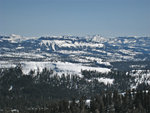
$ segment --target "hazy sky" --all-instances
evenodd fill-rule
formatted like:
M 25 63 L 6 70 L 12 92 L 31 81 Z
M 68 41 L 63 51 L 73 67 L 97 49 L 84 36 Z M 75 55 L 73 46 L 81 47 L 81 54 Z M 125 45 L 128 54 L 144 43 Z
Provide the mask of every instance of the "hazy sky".
M 13 34 L 17 34 L 25 36 L 32 36 L 55 35 L 77 35 L 81 36 L 99 34 L 103 36 L 109 37 L 122 36 L 129 36 L 133 35 L 142 36 L 150 36 L 150 0 L 0 0 L 0 34 L 5 35 Z

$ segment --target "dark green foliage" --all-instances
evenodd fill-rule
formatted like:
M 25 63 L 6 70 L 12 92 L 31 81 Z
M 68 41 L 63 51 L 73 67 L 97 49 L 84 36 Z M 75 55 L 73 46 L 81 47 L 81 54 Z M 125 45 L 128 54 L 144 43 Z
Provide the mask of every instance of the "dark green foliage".
M 121 71 L 125 71 L 138 70 L 138 69 L 143 70 L 150 69 L 150 61 L 148 60 L 146 61 L 125 61 L 111 62 L 111 65 L 113 65 L 113 68 L 116 69 L 120 70 Z M 133 64 L 135 67 L 132 67 Z M 144 65 L 146 66 L 143 66 Z
M 20 65 L 16 66 L 18 67 L 7 69 L 0 69 L 0 110 L 6 111 L 10 111 L 12 109 L 18 109 L 22 113 L 150 113 L 150 91 L 146 91 L 150 88 L 148 84 L 140 84 L 137 91 L 135 90 L 131 91 L 130 88 L 131 83 L 134 84 L 134 78 L 125 72 L 117 71 L 112 71 L 106 74 L 99 73 L 95 71 L 82 70 L 83 78 L 76 75 L 62 75 L 61 77 L 53 73 L 53 71 L 45 68 L 42 72 L 38 72 L 30 71 L 29 75 L 24 75 Z M 112 85 L 108 84 L 101 83 L 96 79 L 101 77 L 114 79 L 114 83 Z M 90 105 L 87 105 L 86 100 L 88 97 L 91 100 Z M 120 92 L 126 92 L 123 94 Z

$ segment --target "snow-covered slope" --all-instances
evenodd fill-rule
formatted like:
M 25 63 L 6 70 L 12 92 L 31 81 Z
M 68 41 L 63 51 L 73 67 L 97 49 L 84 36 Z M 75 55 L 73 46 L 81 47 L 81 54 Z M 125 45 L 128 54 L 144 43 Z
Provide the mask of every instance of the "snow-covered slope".
M 80 63 L 75 63 L 63 62 L 57 61 L 59 62 L 49 62 L 43 61 L 45 62 L 26 61 L 21 61 L 20 63 L 22 67 L 23 71 L 24 74 L 28 74 L 31 70 L 31 69 L 35 71 L 36 74 L 37 71 L 41 71 L 40 72 L 45 68 L 49 69 L 50 70 L 55 70 L 53 71 L 61 76 L 63 74 L 69 74 L 78 75 L 82 77 L 81 70 L 86 70 L 95 71 L 103 73 L 107 73 L 110 72 L 110 69 L 106 68 L 98 67 L 85 66 Z M 4 61 L 0 61 L 0 68 L 7 68 L 16 67 L 17 63 Z
M 24 37 L 16 35 L 12 34 L 14 35 L 8 36 L 0 36 L 0 61 L 18 62 L 18 63 L 23 61 L 30 62 L 28 61 L 43 62 L 64 62 L 80 64 L 87 67 L 102 68 L 112 68 L 111 62 L 124 61 L 149 61 L 150 59 L 150 37 L 128 37 L 106 38 L 99 35 L 89 36 L 84 37 L 70 36 L 53 36 L 36 38 L 34 37 Z
M 135 83 L 137 84 L 131 85 L 131 88 L 136 88 L 138 85 L 143 83 L 147 85 L 150 85 L 150 70 L 132 70 L 129 74 L 134 77 L 135 77 Z
M 64 36 L 40 37 L 41 38 L 29 37 L 27 38 L 16 35 L 12 35 L 10 36 L 0 36 L 0 52 L 3 57 L 9 55 L 13 57 L 15 57 L 15 55 L 11 55 L 15 52 L 18 58 L 19 58 L 18 54 L 20 54 L 21 58 L 25 57 L 26 58 L 32 54 L 32 57 L 36 59 L 38 55 L 39 56 L 43 56 L 45 60 L 49 60 L 51 57 L 51 60 L 58 60 L 59 58 L 63 60 L 67 60 L 66 59 L 77 62 L 78 61 L 84 60 L 85 62 L 92 61 L 85 58 L 90 57 L 97 59 L 95 61 L 98 59 L 102 59 L 106 61 L 129 61 L 150 60 L 150 38 L 148 37 L 127 37 L 109 38 L 105 38 L 98 35 L 93 36 L 89 37 Z M 29 55 L 24 55 L 27 53 Z

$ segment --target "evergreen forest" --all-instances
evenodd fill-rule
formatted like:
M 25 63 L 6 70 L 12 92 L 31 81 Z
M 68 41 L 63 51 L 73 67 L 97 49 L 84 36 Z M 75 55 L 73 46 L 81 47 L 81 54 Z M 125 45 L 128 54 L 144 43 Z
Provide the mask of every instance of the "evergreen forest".
M 38 71 L 36 72 L 32 70 L 27 75 L 23 74 L 22 70 L 21 65 L 15 66 L 17 67 L 6 69 L 0 69 L 0 113 L 60 113 L 150 113 L 150 86 L 145 82 L 138 84 L 135 90 L 131 88 L 131 84 L 133 85 L 137 84 L 135 81 L 135 77 L 128 74 L 124 71 L 119 71 L 113 70 L 108 73 L 100 73 L 95 71 L 85 70 L 81 70 L 83 76 L 81 77 L 77 75 L 63 74 L 61 76 L 49 69 L 43 68 L 42 72 Z M 110 79 L 114 79 L 113 84 L 99 82 L 97 78 L 101 77 L 105 77 Z

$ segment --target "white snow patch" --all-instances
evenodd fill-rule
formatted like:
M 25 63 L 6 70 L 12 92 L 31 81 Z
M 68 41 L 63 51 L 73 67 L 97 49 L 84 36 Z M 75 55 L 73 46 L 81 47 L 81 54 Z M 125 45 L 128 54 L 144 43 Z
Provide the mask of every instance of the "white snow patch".
M 21 49 L 25 48 L 20 46 L 15 49 Z
M 100 82 L 102 82 L 106 85 L 111 84 L 109 85 L 113 84 L 114 80 L 115 79 L 105 78 L 95 78 Z
M 12 84 L 8 90 L 9 91 L 11 91 L 13 88 Z

